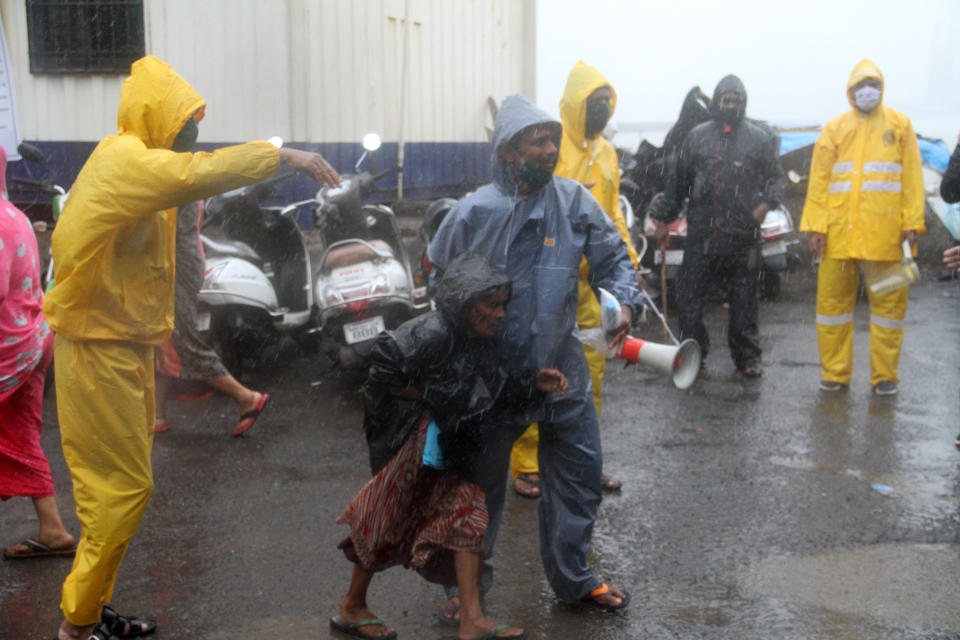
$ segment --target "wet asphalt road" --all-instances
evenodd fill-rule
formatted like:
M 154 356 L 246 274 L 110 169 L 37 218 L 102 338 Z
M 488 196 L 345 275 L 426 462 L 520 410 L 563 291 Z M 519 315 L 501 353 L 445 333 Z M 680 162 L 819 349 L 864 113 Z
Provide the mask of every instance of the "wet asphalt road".
M 536 502 L 509 495 L 498 550 L 499 578 L 485 602 L 489 616 L 528 628 L 531 640 L 567 638 L 960 638 L 959 453 L 952 444 L 960 425 L 960 285 L 927 281 L 911 289 L 899 397 L 878 399 L 868 393 L 867 305 L 858 306 L 854 379 L 849 391 L 830 396 L 817 390 L 813 275 L 803 270 L 786 280 L 782 299 L 761 305 L 761 330 L 766 376 L 750 382 L 735 374 L 723 337 L 725 310 L 714 305 L 708 314 L 714 347 L 702 377 L 689 392 L 679 392 L 652 370 L 609 366 L 601 424 L 607 471 L 626 482 L 622 493 L 604 499 L 595 531 L 591 559 L 600 576 L 632 592 L 632 605 L 624 615 L 608 615 L 558 605 L 544 579 L 537 550 Z M 369 476 L 356 385 L 318 356 L 292 355 L 247 376 L 250 385 L 275 394 L 271 408 L 244 438 L 229 437 L 236 411 L 223 397 L 170 407 L 173 430 L 156 436 L 153 459 L 157 489 L 121 571 L 112 603 L 122 612 L 157 618 L 159 639 L 329 638 L 328 622 L 345 588 L 351 568 L 334 547 L 346 531 L 333 520 Z M 51 639 L 59 621 L 59 591 L 68 560 L 0 562 L 0 639 Z M 370 605 L 406 638 L 455 638 L 455 631 L 436 623 L 440 592 L 411 572 L 396 568 L 375 578 Z M 44 445 L 54 469 L 60 506 L 69 530 L 79 532 L 56 425 L 52 393 L 45 407 Z M 16 498 L 0 505 L 0 534 L 5 545 L 33 534 L 37 522 L 28 499 Z M 657 340 L 660 330 L 651 322 L 641 333 Z M 874 483 L 890 486 L 892 494 L 872 490 Z

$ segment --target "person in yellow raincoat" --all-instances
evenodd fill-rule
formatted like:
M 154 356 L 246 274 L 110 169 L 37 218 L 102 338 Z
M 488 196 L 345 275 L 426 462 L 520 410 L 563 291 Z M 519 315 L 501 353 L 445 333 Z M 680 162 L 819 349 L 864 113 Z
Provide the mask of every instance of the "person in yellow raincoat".
M 82 533 L 72 570 L 63 584 L 61 608 L 64 616 L 58 639 L 126 637 L 153 632 L 156 623 L 120 616 L 108 606 L 117 572 L 128 545 L 139 526 L 153 488 L 151 460 L 154 420 L 154 348 L 169 339 L 173 324 L 175 207 L 266 178 L 286 165 L 326 184 L 340 184 L 340 178 L 319 154 L 278 148 L 263 140 L 203 153 L 178 153 L 192 147 L 206 103 L 171 67 L 150 55 L 135 62 L 122 88 L 118 114 L 119 134 L 106 137 L 97 145 L 76 179 L 51 241 L 56 284 L 44 301 L 44 312 L 55 333 L 56 388 L 63 453 L 70 470 Z
M 638 262 L 638 255 L 631 242 L 625 218 L 619 206 L 620 175 L 618 157 L 612 145 L 600 135 L 615 110 L 617 97 L 613 87 L 598 70 L 579 60 L 570 72 L 564 93 L 559 104 L 563 133 L 555 175 L 577 180 L 587 188 L 614 223 L 625 243 L 635 269 Z M 514 489 L 521 495 L 534 498 L 540 495 L 537 457 L 538 427 L 535 422 L 515 443 L 511 456 L 511 471 L 514 478 Z M 579 277 L 579 302 L 576 321 L 582 330 L 601 327 L 601 307 L 594 292 L 587 282 L 589 270 L 585 258 L 581 263 Z M 585 344 L 584 349 L 590 371 L 594 401 L 599 417 L 602 401 L 602 384 L 606 358 Z M 604 473 L 604 489 L 617 491 L 622 484 Z
M 815 145 L 806 201 L 799 229 L 810 233 L 810 250 L 820 256 L 816 317 L 822 373 L 821 390 L 834 392 L 849 386 L 853 365 L 853 319 L 861 265 L 868 281 L 882 268 L 903 259 L 902 242 L 907 240 L 914 245 L 917 234 L 924 232 L 924 191 L 921 160 L 913 126 L 906 116 L 882 104 L 883 76 L 875 63 L 865 58 L 856 65 L 847 83 L 847 97 L 853 109 L 828 122 Z M 897 375 L 908 296 L 907 286 L 882 295 L 868 291 L 871 311 L 870 341 L 872 389 L 878 395 L 896 395 L 899 381 Z

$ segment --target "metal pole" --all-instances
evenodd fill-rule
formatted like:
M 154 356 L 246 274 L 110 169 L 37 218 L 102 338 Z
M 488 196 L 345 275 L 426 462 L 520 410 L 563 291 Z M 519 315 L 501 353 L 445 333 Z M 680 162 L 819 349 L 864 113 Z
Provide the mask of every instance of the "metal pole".
M 397 186 L 398 200 L 403 200 L 403 181 L 405 156 L 404 152 L 405 142 L 404 131 L 407 96 L 407 84 L 409 60 L 409 14 L 410 0 L 405 0 L 404 7 L 403 53 L 402 60 L 400 110 L 398 142 L 398 161 Z
M 669 329 L 667 322 L 668 308 L 668 296 L 666 270 L 666 255 L 664 250 L 663 253 L 663 259 L 661 263 L 660 277 L 661 285 L 661 297 L 663 309 L 663 315 L 661 318 L 664 325 L 664 334 L 665 338 L 668 337 Z

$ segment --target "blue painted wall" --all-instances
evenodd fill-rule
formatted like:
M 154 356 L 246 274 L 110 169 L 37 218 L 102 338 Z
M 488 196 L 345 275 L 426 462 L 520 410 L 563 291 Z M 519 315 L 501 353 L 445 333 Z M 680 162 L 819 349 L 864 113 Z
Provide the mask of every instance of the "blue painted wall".
M 488 143 L 442 143 L 408 143 L 405 148 L 404 199 L 429 199 L 441 197 L 458 197 L 491 180 L 491 149 Z M 58 141 L 28 141 L 38 147 L 44 154 L 57 183 L 68 189 L 97 143 L 92 142 Z M 377 188 L 369 199 L 374 202 L 394 202 L 397 197 L 397 143 L 386 143 L 360 166 L 361 170 L 382 171 L 388 169 L 392 171 L 377 182 Z M 287 146 L 319 152 L 342 174 L 355 173 L 354 165 L 364 152 L 360 143 L 303 143 L 289 142 Z M 42 167 L 25 160 L 10 163 L 7 174 L 11 200 L 19 206 L 37 201 L 37 192 L 17 186 L 11 178 L 18 176 L 40 179 L 45 177 Z M 277 191 L 284 201 L 304 200 L 313 196 L 319 187 L 305 176 L 297 175 L 294 179 L 281 184 Z M 211 151 L 226 144 L 197 144 L 198 150 Z M 49 196 L 40 196 L 39 204 L 49 204 Z

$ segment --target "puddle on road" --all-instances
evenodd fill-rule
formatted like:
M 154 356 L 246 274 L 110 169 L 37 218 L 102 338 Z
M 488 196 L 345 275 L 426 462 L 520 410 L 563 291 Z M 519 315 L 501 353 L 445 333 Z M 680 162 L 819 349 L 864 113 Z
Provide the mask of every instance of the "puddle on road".
M 753 565 L 745 574 L 743 580 L 744 590 L 752 595 L 799 603 L 840 613 L 881 620 L 888 625 L 917 629 L 960 629 L 960 609 L 955 605 L 960 599 L 960 546 L 885 543 L 864 547 L 823 552 L 808 556 L 772 557 Z

